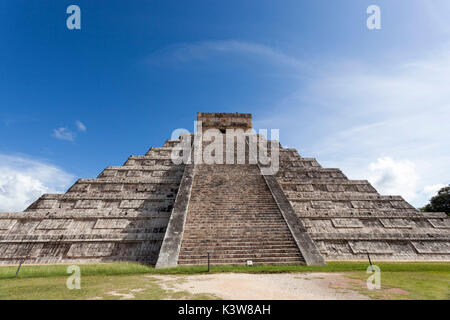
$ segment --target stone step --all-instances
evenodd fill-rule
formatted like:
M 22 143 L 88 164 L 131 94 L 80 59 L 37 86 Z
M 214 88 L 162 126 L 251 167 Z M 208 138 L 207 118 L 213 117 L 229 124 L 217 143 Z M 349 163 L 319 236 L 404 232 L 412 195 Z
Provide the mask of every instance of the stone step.
M 195 214 L 203 214 L 207 215 L 210 214 L 214 214 L 217 210 L 221 210 L 216 214 L 234 214 L 238 215 L 240 214 L 244 215 L 249 214 L 256 214 L 263 215 L 267 214 L 272 211 L 273 212 L 279 208 L 275 206 L 262 206 L 264 205 L 259 206 L 255 205 L 247 211 L 243 209 L 248 208 L 243 204 L 238 204 L 234 205 L 227 203 L 222 204 L 213 202 L 207 207 L 209 208 L 204 208 L 196 204 L 191 207 Z
M 286 237 L 280 236 L 275 238 L 269 238 L 263 234 L 258 234 L 254 235 L 250 234 L 246 234 L 224 235 L 216 236 L 208 234 L 204 234 L 197 237 L 190 235 L 183 239 L 182 247 L 186 247 L 210 245 L 216 245 L 219 243 L 216 241 L 220 241 L 227 245 L 242 245 L 240 244 L 256 246 L 258 245 L 254 241 L 259 242 L 264 240 L 263 244 L 274 244 L 272 245 L 281 244 L 286 245 L 291 244 L 291 246 L 296 247 L 291 237 L 285 236 Z M 323 240 L 328 240 L 328 238 Z
M 215 202 L 216 203 L 227 203 L 232 204 L 236 203 L 245 204 L 249 206 L 256 206 L 260 205 L 267 206 L 275 206 L 277 205 L 273 202 L 273 198 L 268 198 L 264 195 L 259 195 L 257 194 L 244 200 L 240 200 L 232 201 L 235 196 L 239 196 L 239 192 L 231 193 L 225 193 L 225 192 L 219 195 L 215 194 L 208 194 L 193 196 L 192 199 L 197 201 L 201 201 L 207 199 Z M 253 201 L 259 201 L 257 202 L 252 202 Z
M 342 174 L 342 171 L 338 168 L 332 168 L 312 167 L 291 167 L 285 168 L 287 167 L 281 167 L 278 172 L 282 174 L 290 173 L 303 172 L 316 172 L 337 173 Z
M 173 150 L 173 147 L 164 146 L 162 147 L 150 147 L 150 148 L 147 152 L 147 153 L 151 151 L 158 152 L 169 151 L 169 152 Z
M 216 243 L 219 241 L 229 244 L 255 244 L 258 242 L 270 244 L 289 244 L 294 245 L 293 240 L 289 235 L 282 236 L 278 235 L 270 238 L 265 235 L 241 235 L 238 237 L 234 236 L 230 237 L 225 235 L 221 236 L 213 235 L 198 237 L 192 235 L 188 235 L 183 238 L 183 243 L 190 244 L 196 244 L 200 245 L 206 243 Z
M 221 224 L 229 222 L 231 220 L 225 215 L 217 215 L 203 216 L 199 215 L 194 217 L 189 220 L 196 224 L 204 222 L 205 225 L 212 224 Z M 233 217 L 233 221 L 236 223 L 246 223 L 244 222 L 253 223 L 257 223 L 261 222 L 261 224 L 266 223 L 271 223 L 273 224 L 282 222 L 276 217 L 264 217 L 262 214 L 259 218 L 251 216 L 244 215 L 239 217 Z
M 228 226 L 232 227 L 235 226 L 240 227 L 239 223 L 241 223 L 243 227 L 247 226 L 263 226 L 278 227 L 287 225 L 283 222 L 281 222 L 277 219 L 265 219 L 251 220 L 243 218 L 239 219 L 233 219 L 233 224 L 225 225 L 230 220 L 225 218 L 219 219 L 220 218 L 203 219 L 192 219 L 191 221 L 193 225 L 203 224 L 207 226 L 210 225 L 224 225 L 224 228 Z
M 218 186 L 216 183 L 209 185 L 203 185 L 199 189 L 197 185 L 193 190 L 203 190 L 206 192 L 203 194 L 198 194 L 194 196 L 199 197 L 212 196 L 221 197 L 232 196 L 236 196 L 241 195 L 235 200 L 240 201 L 244 201 L 244 199 L 241 200 L 242 196 L 242 192 L 246 192 L 246 188 L 238 185 L 227 185 L 223 187 Z M 259 189 L 254 188 L 252 189 L 253 193 L 248 195 L 248 199 L 256 198 L 263 199 L 268 198 L 266 199 L 271 199 L 266 193 L 267 190 L 266 187 Z M 215 191 L 211 190 L 215 187 Z
M 48 242 L 102 242 L 127 241 L 136 241 L 159 240 L 163 240 L 164 236 L 164 233 L 133 233 L 115 234 L 111 233 L 83 234 L 71 234 L 66 232 L 61 234 L 31 234 L 16 233 L 9 235 L 0 235 L 0 243 L 15 243 Z
M 152 226 L 148 228 L 131 228 L 125 227 L 122 229 L 107 228 L 101 229 L 92 229 L 92 231 L 81 231 L 75 234 L 69 234 L 70 229 L 58 230 L 36 230 L 38 229 L 29 230 L 33 232 L 33 238 L 52 240 L 58 239 L 58 241 L 62 239 L 70 239 L 67 237 L 71 237 L 75 236 L 80 239 L 98 239 L 98 237 L 111 237 L 116 238 L 129 239 L 148 236 L 153 237 L 153 235 L 158 235 L 158 239 L 164 237 L 167 223 L 165 226 L 154 227 Z M 27 238 L 28 234 L 19 232 L 12 229 L 9 234 L 3 234 L 0 231 L 0 239 L 3 241 L 20 240 L 16 237 L 19 236 L 23 238 L 32 240 L 31 238 Z
M 250 228 L 269 227 L 273 228 L 282 227 L 287 227 L 286 223 L 285 223 L 281 221 L 277 221 L 269 223 L 257 220 L 253 222 L 246 221 L 244 222 L 236 222 L 238 221 L 229 222 L 229 221 L 224 223 L 218 224 L 217 225 L 212 223 L 211 224 L 206 224 L 201 226 L 197 226 L 197 228 L 202 229 L 209 229 L 232 228 Z M 211 220 L 211 222 L 214 222 L 216 220 Z M 200 219 L 199 219 L 199 221 L 204 221 Z
M 148 210 L 144 212 L 138 209 L 110 209 L 112 210 L 104 209 L 36 209 L 27 211 L 25 215 L 23 212 L 16 212 L 0 213 L 0 220 L 7 219 L 24 219 L 28 220 L 53 219 L 88 219 L 109 218 L 120 219 L 118 218 L 127 219 L 138 219 L 161 218 L 169 218 L 172 213 L 164 211 L 152 211 Z
M 260 205 L 267 206 L 273 206 L 277 205 L 273 202 L 273 198 L 269 198 L 264 195 L 260 195 L 256 194 L 255 195 L 244 200 L 239 200 L 233 201 L 233 198 L 236 198 L 240 196 L 240 192 L 238 191 L 234 193 L 211 194 L 207 194 L 194 196 L 190 199 L 196 200 L 192 204 L 196 204 L 200 201 L 204 200 L 209 199 L 215 203 L 222 203 L 227 204 L 227 203 L 231 205 L 235 203 L 241 204 L 245 204 L 252 207 Z
M 291 256 L 300 258 L 301 256 L 298 250 L 292 249 L 263 249 L 253 248 L 255 249 L 241 250 L 226 250 L 218 249 L 212 250 L 208 249 L 204 250 L 198 250 L 196 251 L 183 249 L 183 254 L 178 257 L 181 259 L 199 259 L 203 256 L 209 252 L 211 258 L 219 258 L 254 257 L 282 257 Z
M 217 234 L 227 234 L 227 235 L 236 233 L 240 233 L 245 234 L 250 232 L 255 234 L 263 232 L 284 232 L 289 230 L 287 226 L 264 226 L 260 225 L 248 226 L 206 226 L 203 225 L 199 226 L 191 227 L 191 230 L 203 234 L 206 232 L 213 232 Z
M 285 193 L 290 201 L 400 201 L 407 202 L 400 196 L 387 196 L 376 194 L 367 194 L 357 193 L 347 194 L 335 193 L 317 194 L 304 192 L 304 193 L 297 192 L 296 197 L 292 192 L 288 191 Z
M 205 215 L 217 213 L 218 214 L 227 214 L 225 213 L 234 214 L 240 214 L 244 215 L 249 214 L 257 214 L 262 215 L 269 214 L 274 211 L 278 210 L 278 207 L 272 204 L 268 205 L 263 204 L 259 206 L 256 204 L 250 207 L 240 203 L 234 205 L 228 202 L 222 203 L 215 201 L 210 203 L 208 207 L 204 204 L 194 203 L 191 207 L 195 214 L 205 214 Z M 248 207 L 249 211 L 243 210 L 243 209 Z
M 276 179 L 279 184 L 296 184 L 300 182 L 305 182 L 305 184 L 310 184 L 312 185 L 316 183 L 321 183 L 340 184 L 338 183 L 343 182 L 350 181 L 347 179 L 339 178 L 321 177 L 317 177 L 313 178 L 309 177 L 301 177 L 303 178 L 292 177 L 286 178 L 288 177 L 282 177 L 277 174 Z
M 135 170 L 148 171 L 168 171 L 172 172 L 172 171 L 176 172 L 183 171 L 183 170 L 185 166 L 183 165 L 153 165 L 149 166 L 135 165 L 132 165 L 128 166 L 109 166 L 104 169 L 105 170 L 129 171 Z
M 238 219 L 236 220 L 248 219 L 249 221 L 256 222 L 260 220 L 263 221 L 269 220 L 278 221 L 283 221 L 285 220 L 280 220 L 279 216 L 272 214 L 267 212 L 266 208 L 251 208 L 253 209 L 246 212 L 242 212 L 246 207 L 237 208 L 233 208 L 221 210 L 216 212 L 215 210 L 209 211 L 193 210 L 197 211 L 192 214 L 192 219 L 208 220 L 213 221 L 217 219 L 222 219 L 225 221 L 230 221 L 230 216 L 233 215 L 233 220 Z M 279 208 L 271 208 L 271 209 L 276 210 Z
M 213 236 L 227 238 L 239 236 L 239 237 L 256 236 L 261 236 L 271 232 L 289 232 L 289 229 L 287 227 L 279 228 L 264 228 L 260 227 L 255 229 L 249 228 L 225 228 L 221 229 L 215 228 L 202 228 L 192 229 L 193 232 L 196 232 L 196 235 L 189 235 L 187 239 L 207 238 L 211 235 Z
M 297 253 L 300 251 L 296 247 L 292 247 L 292 243 L 284 242 L 278 242 L 270 243 L 268 242 L 260 244 L 255 243 L 251 244 L 241 243 L 234 244 L 224 243 L 219 243 L 211 244 L 205 243 L 200 245 L 196 244 L 183 244 L 182 248 L 183 252 L 187 254 L 192 253 L 220 251 L 224 250 L 227 251 L 236 251 L 242 250 L 246 251 L 250 250 L 291 250 Z
M 422 234 L 420 227 L 413 232 L 409 233 L 403 230 L 395 233 L 391 232 L 381 233 L 375 233 L 369 230 L 367 233 L 340 233 L 332 232 L 328 233 L 308 232 L 314 240 L 340 240 L 344 241 L 350 240 L 373 241 L 381 241 L 385 240 L 400 241 L 411 241 L 409 240 L 425 241 L 429 240 L 450 241 L 450 235 L 448 232 L 440 231 L 442 232 L 436 231 L 440 229 L 433 229 L 434 232 L 425 232 L 430 230 L 426 228 Z
M 150 156 L 142 155 L 133 155 L 129 157 L 127 161 L 134 160 L 171 160 L 172 159 L 170 154 L 166 155 L 148 155 Z
M 165 147 L 173 147 L 179 144 L 181 141 L 180 139 L 172 140 L 173 139 L 169 139 L 165 141 L 164 146 Z
M 185 237 L 186 240 L 193 240 L 198 241 L 202 240 L 209 241 L 213 240 L 215 238 L 220 239 L 224 241 L 231 241 L 238 238 L 243 241 L 249 241 L 253 238 L 261 239 L 264 238 L 270 240 L 277 240 L 275 239 L 284 240 L 290 240 L 291 238 L 290 236 L 286 236 L 268 237 L 267 234 L 273 230 L 248 231 L 238 229 L 234 231 L 219 231 L 212 232 L 196 230 L 198 234 L 194 235 L 190 234 Z M 287 229 L 285 230 L 275 230 L 272 232 L 282 232 L 287 233 L 290 231 Z
M 309 178 L 310 179 L 319 179 L 328 178 L 344 180 L 348 180 L 348 179 L 344 174 L 340 172 L 327 171 L 323 171 L 316 169 L 312 170 L 306 170 L 306 167 L 305 170 L 301 170 L 285 172 L 279 172 L 281 171 L 276 172 L 276 176 L 278 177 L 293 178 L 304 180 Z
M 135 194 L 110 193 L 89 195 L 81 193 L 71 193 L 69 194 L 46 194 L 42 195 L 40 199 L 45 200 L 143 200 L 153 202 L 165 201 L 170 200 L 167 196 L 157 195 L 151 195 L 135 193 Z
M 179 184 L 181 179 L 180 177 L 168 178 L 170 177 L 157 177 L 141 178 L 129 177 L 117 178 L 109 177 L 102 179 L 80 179 L 76 182 L 79 183 L 102 184 L 114 183 L 133 184 Z
M 116 183 L 94 184 L 82 184 L 76 183 L 68 190 L 66 194 L 94 195 L 98 194 L 107 195 L 130 194 L 136 193 L 140 195 L 146 194 L 145 195 L 150 197 L 154 195 L 161 195 L 165 196 L 170 194 L 174 195 L 178 191 L 179 185 L 178 183 L 170 184 L 130 184 Z
M 212 245 L 208 246 L 204 245 L 201 247 L 184 245 L 183 250 L 187 253 L 194 253 L 220 251 L 232 251 L 241 250 L 245 251 L 252 250 L 288 250 L 298 252 L 298 248 L 293 248 L 290 243 L 288 244 L 263 244 L 259 243 L 254 245 L 232 245 L 222 244 Z
M 293 252 L 233 252 L 229 253 L 221 252 L 214 252 L 210 253 L 210 258 L 215 259 L 225 259 L 244 258 L 249 260 L 256 258 L 262 259 L 263 258 L 269 258 L 271 259 L 279 257 L 280 258 L 296 258 L 300 260 L 301 256 L 298 252 Z M 205 253 L 201 254 L 184 254 L 179 256 L 179 260 L 186 260 L 201 259 L 205 257 Z
M 264 197 L 255 197 L 252 199 L 250 198 L 245 201 L 237 201 L 233 202 L 231 197 L 228 195 L 223 195 L 220 197 L 212 197 L 202 196 L 192 197 L 193 200 L 195 200 L 194 204 L 198 204 L 196 202 L 205 200 L 207 199 L 217 204 L 230 204 L 228 205 L 239 204 L 246 205 L 252 207 L 262 206 L 265 207 L 276 207 L 276 203 L 273 203 L 273 199 L 268 199 Z M 252 204 L 252 201 L 256 201 L 254 202 Z M 238 195 L 237 193 L 236 196 Z
M 364 185 L 371 184 L 366 180 L 348 180 L 338 181 L 332 180 L 329 182 L 323 181 L 321 180 L 317 181 L 312 180 L 308 181 L 288 182 L 279 182 L 282 187 L 285 185 L 289 186 L 290 185 L 296 186 L 307 185 Z
M 125 196 L 121 197 L 118 196 L 109 198 L 105 198 L 101 197 L 99 198 L 84 196 L 71 197 L 68 193 L 65 198 L 49 200 L 39 199 L 28 208 L 25 210 L 44 209 L 52 210 L 55 209 L 68 209 L 72 210 L 77 209 L 93 209 L 106 210 L 110 208 L 114 210 L 121 209 L 139 209 L 144 212 L 148 210 L 151 211 L 171 211 L 176 197 L 142 199 L 138 199 Z
M 444 218 L 448 215 L 441 213 L 430 215 L 415 210 L 407 209 L 394 209 L 374 210 L 368 211 L 368 209 L 353 209 L 343 208 L 341 209 L 331 209 L 327 210 L 323 209 L 318 209 L 306 211 L 300 210 L 296 210 L 296 213 L 299 218 L 306 219 L 318 219 L 318 220 L 335 218 L 344 219 L 358 218 L 361 219 L 372 219 L 383 218 L 388 219 L 392 218 L 399 219 L 427 219 Z
M 183 164 L 176 164 L 170 159 L 162 159 L 136 158 L 132 157 L 127 159 L 123 166 L 124 167 L 132 166 L 136 166 L 136 165 L 149 167 L 156 166 L 170 166 L 176 168 L 183 166 L 185 165 Z
M 150 170 L 115 170 L 107 169 L 102 172 L 96 179 L 108 181 L 112 178 L 121 178 L 125 179 L 132 178 L 139 178 L 144 179 L 157 178 L 180 179 L 183 174 L 183 170 Z
M 252 260 L 253 264 L 304 264 L 303 260 L 298 257 L 280 257 L 272 258 L 267 257 L 263 258 L 254 258 L 250 259 L 240 258 L 218 259 L 211 259 L 210 262 L 212 264 L 229 264 L 231 265 L 236 264 L 246 264 L 248 260 Z M 179 264 L 184 265 L 203 265 L 207 264 L 207 257 L 201 259 L 187 259 L 179 260 Z
M 233 213 L 233 220 L 236 221 L 245 219 L 251 221 L 267 221 L 265 220 L 274 221 L 281 221 L 278 216 L 262 212 L 257 209 L 253 209 L 255 210 L 245 212 L 241 212 L 233 210 L 225 210 L 218 212 L 211 213 L 209 212 L 203 212 L 199 211 L 193 214 L 192 215 L 192 219 L 198 219 L 201 221 L 205 221 L 209 219 L 209 222 L 213 222 L 217 220 L 230 221 L 229 216 Z

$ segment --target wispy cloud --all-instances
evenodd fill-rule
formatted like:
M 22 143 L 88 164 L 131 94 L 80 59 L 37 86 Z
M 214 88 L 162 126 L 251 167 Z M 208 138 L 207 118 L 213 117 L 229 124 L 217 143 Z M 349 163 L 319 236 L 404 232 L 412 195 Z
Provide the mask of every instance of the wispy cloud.
M 216 41 L 204 41 L 200 42 L 176 44 L 155 52 L 149 57 L 148 62 L 152 63 L 171 62 L 185 62 L 195 60 L 202 60 L 210 58 L 214 55 L 246 55 L 258 58 L 262 58 L 273 63 L 294 67 L 301 67 L 305 65 L 302 62 L 272 47 L 263 44 L 233 40 L 218 40 Z
M 63 140 L 70 141 L 74 141 L 75 136 L 73 132 L 66 128 L 62 127 L 61 128 L 55 129 L 53 131 L 53 136 L 58 139 Z
M 27 157 L 6 155 L 0 155 L 0 211 L 22 211 L 40 196 L 44 193 L 48 193 L 63 192 L 74 180 L 74 176 L 55 166 L 31 159 Z
M 78 130 L 82 132 L 86 132 L 87 131 L 87 127 L 80 121 L 78 119 L 75 123 L 77 127 Z

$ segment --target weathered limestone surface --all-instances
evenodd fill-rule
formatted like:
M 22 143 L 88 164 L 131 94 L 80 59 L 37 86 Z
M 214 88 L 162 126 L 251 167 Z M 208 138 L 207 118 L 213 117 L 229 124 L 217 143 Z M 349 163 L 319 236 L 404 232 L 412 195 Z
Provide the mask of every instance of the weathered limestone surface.
M 144 156 L 130 156 L 123 166 L 108 167 L 95 179 L 80 179 L 64 194 L 45 194 L 23 212 L 0 213 L 0 264 L 35 263 L 78 263 L 108 261 L 139 261 L 165 267 L 180 264 L 205 264 L 208 251 L 213 264 L 243 263 L 250 259 L 255 263 L 294 263 L 321 264 L 326 260 L 359 260 L 367 258 L 367 252 L 373 259 L 394 260 L 450 260 L 450 220 L 445 213 L 420 213 L 401 197 L 380 195 L 367 180 L 350 180 L 337 168 L 322 168 L 314 158 L 302 158 L 295 149 L 280 148 L 280 168 L 274 176 L 262 175 L 261 166 L 249 162 L 249 151 L 245 150 L 246 164 L 173 164 L 171 154 L 179 144 L 180 140 L 168 140 L 161 148 L 151 148 Z M 197 118 L 203 122 L 203 130 L 214 128 L 224 132 L 229 128 L 246 130 L 252 127 L 250 114 L 199 113 Z M 208 144 L 200 140 L 203 147 Z
M 200 111 L 197 115 L 197 120 L 202 122 L 203 129 L 216 128 L 220 130 L 224 130 L 228 128 L 239 129 L 244 129 L 244 130 L 252 128 L 251 118 L 251 114 L 235 113 L 200 113 Z
M 301 220 L 323 256 L 327 260 L 350 260 L 365 259 L 368 252 L 373 259 L 394 260 L 450 260 L 450 220 L 445 213 L 421 213 L 399 196 L 381 196 L 368 181 L 349 180 L 339 169 L 330 169 L 322 168 L 315 159 L 301 157 L 295 149 L 283 149 L 280 153 L 280 170 L 275 176 L 295 210 L 297 217 Z
M 192 162 L 194 154 L 192 150 L 186 165 L 174 206 L 158 258 L 156 265 L 157 268 L 177 267 L 179 254 L 184 233 L 185 224 L 192 190 L 195 166 Z
M 122 167 L 108 167 L 95 179 L 80 179 L 64 194 L 45 194 L 22 213 L 0 213 L 0 263 L 5 264 L 22 262 L 29 263 L 70 263 L 110 261 L 138 261 L 155 264 L 157 259 L 184 170 L 184 165 L 174 165 L 170 158 L 170 151 L 179 142 L 169 140 L 160 148 L 151 148 L 145 156 L 131 156 Z
M 264 178 L 283 216 L 286 221 L 292 235 L 307 265 L 325 265 L 325 261 L 318 250 L 314 242 L 311 238 L 303 224 L 301 219 L 298 219 L 292 206 L 278 183 L 273 175 L 265 175 Z

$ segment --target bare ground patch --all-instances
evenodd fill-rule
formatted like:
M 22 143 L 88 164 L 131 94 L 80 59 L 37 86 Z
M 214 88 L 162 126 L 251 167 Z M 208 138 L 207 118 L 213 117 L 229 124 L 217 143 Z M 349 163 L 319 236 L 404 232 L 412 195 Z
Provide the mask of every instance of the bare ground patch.
M 146 276 L 155 279 L 160 286 L 167 291 L 169 289 L 185 291 L 191 294 L 210 294 L 223 299 L 251 300 L 260 299 L 280 300 L 337 299 L 370 299 L 365 295 L 352 289 L 348 282 L 352 281 L 341 274 L 333 273 L 300 273 L 266 274 L 223 273 L 221 274 L 210 274 L 183 276 L 156 275 Z

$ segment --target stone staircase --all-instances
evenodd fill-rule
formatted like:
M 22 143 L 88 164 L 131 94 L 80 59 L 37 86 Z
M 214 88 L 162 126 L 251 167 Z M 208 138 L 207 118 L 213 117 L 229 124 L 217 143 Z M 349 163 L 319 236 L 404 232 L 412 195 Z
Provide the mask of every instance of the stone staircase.
M 242 264 L 250 260 L 255 264 L 293 264 L 304 263 L 302 256 L 278 207 L 257 165 L 239 164 L 202 164 L 196 166 L 194 179 L 181 248 L 179 255 L 178 264 L 206 264 L 208 255 L 212 264 Z

